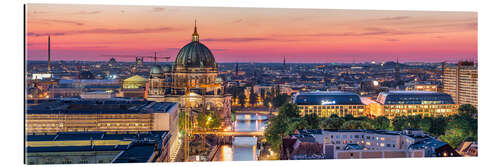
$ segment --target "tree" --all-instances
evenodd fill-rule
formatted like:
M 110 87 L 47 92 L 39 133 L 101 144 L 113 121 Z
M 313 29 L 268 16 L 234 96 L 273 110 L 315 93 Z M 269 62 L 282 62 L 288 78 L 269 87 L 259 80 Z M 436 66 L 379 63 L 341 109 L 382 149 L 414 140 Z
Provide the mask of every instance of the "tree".
M 272 99 L 272 102 L 273 106 L 278 107 L 282 106 L 284 104 L 288 103 L 290 99 L 290 97 L 288 95 L 284 94 L 280 94 L 278 95 Z
M 271 144 L 272 151 L 278 152 L 279 150 L 282 138 L 291 133 L 297 129 L 302 129 L 306 127 L 308 123 L 304 119 L 300 117 L 299 112 L 296 105 L 288 103 L 279 108 L 279 112 L 278 116 L 271 118 L 268 126 L 265 132 L 265 137 L 267 141 Z
M 250 92 L 249 102 L 252 106 L 256 106 L 255 105 L 257 102 L 257 96 L 254 91 L 254 87 L 252 85 Z
M 326 119 L 325 119 L 321 121 L 320 126 L 320 128 L 325 129 L 339 129 L 341 128 L 343 123 L 344 123 L 344 120 L 340 118 L 336 117 L 331 117 Z
M 262 100 L 266 98 L 266 93 L 264 89 L 259 89 L 259 95 Z
M 392 130 L 396 131 L 400 131 L 406 129 L 407 125 L 408 122 L 406 117 L 402 116 L 398 116 L 398 117 L 393 118 L 392 123 Z
M 222 121 L 221 117 L 217 114 L 213 113 L 210 113 L 208 119 L 207 117 L 208 128 L 213 129 L 220 128 Z
M 452 129 L 446 130 L 445 134 L 441 136 L 440 137 L 441 140 L 447 143 L 454 148 L 457 148 L 461 143 L 463 141 L 466 139 L 465 134 L 466 134 L 463 129 L 457 128 L 456 129 Z
M 343 117 L 345 121 L 353 120 L 356 118 L 352 115 L 348 114 Z
M 387 117 L 383 116 L 378 116 L 380 117 L 376 117 L 373 122 L 374 123 L 373 125 L 375 129 L 383 130 L 384 129 L 389 129 L 390 125 L 390 121 Z
M 364 121 L 356 120 L 350 120 L 345 122 L 344 122 L 341 127 L 341 129 L 373 129 L 373 126 L 369 123 Z
M 318 129 L 319 127 L 320 120 L 318 116 L 314 113 L 312 114 L 308 114 L 304 116 L 304 118 L 308 126 L 308 129 Z
M 245 99 L 246 101 L 246 97 L 244 93 L 241 93 L 238 97 L 239 103 L 241 106 L 243 108 L 246 102 Z
M 338 118 L 340 117 L 336 114 L 332 114 L 328 117 L 331 118 Z
M 473 110 L 464 110 L 459 112 L 459 114 L 451 116 L 447 124 L 445 134 L 440 136 L 442 140 L 450 144 L 452 147 L 457 148 L 461 142 L 462 142 L 467 139 L 468 140 L 477 140 L 477 119 L 474 117 L 478 114 L 475 114 Z
M 296 118 L 300 116 L 299 113 L 299 109 L 298 111 L 297 105 L 289 103 L 287 103 L 283 105 L 279 108 L 279 115 L 281 115 L 287 118 Z
M 289 122 L 288 133 L 290 134 L 294 132 L 299 129 L 311 129 L 311 127 L 308 123 L 306 119 L 302 117 L 299 117 L 295 118 L 291 118 Z
M 435 117 L 431 119 L 431 126 L 429 130 L 429 133 L 434 136 L 440 136 L 445 134 L 446 129 L 448 121 L 448 119 L 444 117 L 440 116 L 439 117 Z
M 429 132 L 431 128 L 432 124 L 432 118 L 428 117 L 424 117 L 426 118 L 421 118 L 417 124 L 418 128 L 423 130 L 425 132 Z
M 204 128 L 202 129 L 208 128 L 208 124 L 207 122 L 208 118 L 208 114 L 205 113 L 205 112 L 202 112 L 198 113 L 198 114 L 196 118 L 198 127 L 199 128 Z
M 275 152 L 279 152 L 282 138 L 289 134 L 289 119 L 283 115 L 279 115 L 271 118 L 268 126 L 265 131 L 265 135 L 266 141 L 268 141 L 271 145 L 271 149 Z
M 460 115 L 462 115 L 467 116 L 471 118 L 476 118 L 477 120 L 477 117 L 478 113 L 477 108 L 470 104 L 462 104 L 464 105 L 460 105 L 458 109 Z

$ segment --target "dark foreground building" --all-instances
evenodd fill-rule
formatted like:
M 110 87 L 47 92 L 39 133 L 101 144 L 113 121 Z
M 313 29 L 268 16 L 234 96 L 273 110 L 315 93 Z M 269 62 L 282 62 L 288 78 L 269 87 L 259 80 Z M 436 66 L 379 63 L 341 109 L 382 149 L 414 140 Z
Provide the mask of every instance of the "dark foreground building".
M 50 135 L 46 134 L 34 135 L 28 135 L 26 138 L 26 156 L 25 160 L 27 164 L 75 164 L 98 163 L 120 163 L 143 162 L 162 162 L 168 157 L 169 147 L 168 143 L 172 136 L 166 131 L 153 131 L 149 132 L 123 133 L 87 132 L 66 132 Z

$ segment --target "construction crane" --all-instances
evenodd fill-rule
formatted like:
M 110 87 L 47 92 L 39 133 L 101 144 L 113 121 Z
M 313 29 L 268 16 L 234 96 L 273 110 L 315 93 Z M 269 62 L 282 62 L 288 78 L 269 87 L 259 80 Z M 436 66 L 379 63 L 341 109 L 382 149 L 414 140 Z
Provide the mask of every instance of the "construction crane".
M 185 132 L 184 141 L 184 158 L 185 162 L 189 162 L 189 155 L 190 151 L 189 149 L 190 141 L 191 129 L 190 122 L 191 124 L 190 117 L 191 113 L 190 115 L 191 110 L 190 105 L 190 99 L 189 97 L 190 93 L 191 83 L 188 79 L 188 83 L 186 85 L 185 101 L 184 110 L 184 128 Z
M 146 56 L 130 55 L 100 55 L 103 57 L 113 57 L 130 58 L 139 58 L 137 57 L 146 58 L 152 58 L 156 64 L 158 58 L 162 58 L 167 60 L 165 61 L 168 62 L 171 57 L 169 56 L 159 57 L 157 56 L 157 52 L 154 52 L 154 56 Z

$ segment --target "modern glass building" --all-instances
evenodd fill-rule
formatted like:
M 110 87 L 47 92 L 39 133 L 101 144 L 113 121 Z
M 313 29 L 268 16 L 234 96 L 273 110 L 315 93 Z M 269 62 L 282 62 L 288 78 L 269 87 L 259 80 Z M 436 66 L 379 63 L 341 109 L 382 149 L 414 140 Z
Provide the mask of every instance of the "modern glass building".
M 454 102 L 451 96 L 447 94 L 438 92 L 416 91 L 391 91 L 387 92 L 383 92 L 378 95 L 376 102 L 368 104 L 369 112 L 366 114 L 369 116 L 385 116 L 391 119 L 397 116 L 405 116 L 420 115 L 425 117 L 446 116 L 452 115 L 457 113 L 458 105 L 454 103 Z
M 359 95 L 350 92 L 336 91 L 316 91 L 314 92 L 302 92 L 296 95 L 292 99 L 293 103 L 297 105 L 301 115 L 303 116 L 307 114 L 315 114 L 321 117 L 330 117 L 333 113 L 339 116 L 352 115 L 356 117 L 359 116 L 363 116 L 367 106 L 363 104 Z

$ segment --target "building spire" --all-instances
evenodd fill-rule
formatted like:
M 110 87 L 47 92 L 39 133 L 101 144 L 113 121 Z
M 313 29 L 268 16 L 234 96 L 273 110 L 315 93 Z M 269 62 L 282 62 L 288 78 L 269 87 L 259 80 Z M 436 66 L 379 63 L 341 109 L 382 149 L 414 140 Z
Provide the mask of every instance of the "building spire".
M 194 31 L 192 35 L 192 41 L 194 42 L 198 42 L 199 40 L 199 35 L 197 31 L 196 18 L 195 20 L 195 24 Z
M 157 63 L 157 55 L 155 51 L 154 53 L 154 60 L 155 66 Z
M 50 40 L 50 34 L 48 37 L 48 73 L 50 73 L 51 69 L 51 64 L 50 66 L 51 59 L 51 55 L 50 51 L 51 53 Z

